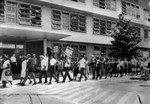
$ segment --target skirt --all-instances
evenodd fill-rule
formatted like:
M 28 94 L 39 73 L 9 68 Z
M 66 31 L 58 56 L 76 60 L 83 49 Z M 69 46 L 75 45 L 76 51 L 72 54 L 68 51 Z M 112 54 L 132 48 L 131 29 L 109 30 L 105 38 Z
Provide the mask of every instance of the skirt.
M 24 78 L 25 78 L 26 74 L 26 69 L 22 69 L 21 72 L 21 76 L 19 77 Z
M 1 80 L 2 81 L 12 81 L 13 80 L 12 77 L 12 73 L 10 69 L 5 69 L 2 71 Z

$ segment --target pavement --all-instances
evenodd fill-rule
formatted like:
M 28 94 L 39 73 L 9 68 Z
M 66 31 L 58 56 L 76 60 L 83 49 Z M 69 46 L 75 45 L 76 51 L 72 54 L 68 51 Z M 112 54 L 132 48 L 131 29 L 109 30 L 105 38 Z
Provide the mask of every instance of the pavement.
M 34 85 L 26 84 L 26 86 L 19 86 L 16 84 L 20 81 L 19 80 L 15 80 L 13 81 L 13 85 L 11 87 L 8 83 L 6 88 L 0 88 L 0 104 L 150 104 L 150 81 L 134 80 L 130 80 L 130 76 L 125 76 L 121 78 L 114 78 L 116 77 L 106 79 L 98 80 L 92 80 L 90 79 L 86 81 L 82 80 L 81 82 L 74 81 L 70 82 L 66 81 L 65 83 L 57 83 L 53 81 L 54 82 L 50 85 L 46 84 L 40 84 Z

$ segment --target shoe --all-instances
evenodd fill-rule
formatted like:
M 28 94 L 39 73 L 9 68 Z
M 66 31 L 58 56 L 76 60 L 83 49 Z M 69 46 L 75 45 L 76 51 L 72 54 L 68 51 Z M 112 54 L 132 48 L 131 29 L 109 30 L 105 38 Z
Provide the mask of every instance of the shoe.
M 3 85 L 3 88 L 6 88 L 6 85 Z
M 31 84 L 33 82 L 31 81 L 28 83 Z
M 52 82 L 48 83 L 50 86 L 51 83 Z
M 48 82 L 43 82 L 46 83 Z
M 85 78 L 85 82 L 87 79 L 88 78 Z
M 10 81 L 11 86 L 12 85 L 12 81 Z
M 73 81 L 73 80 L 72 78 L 69 82 Z
M 38 84 L 36 83 L 32 84 L 34 85 Z
M 38 82 L 38 84 L 41 84 L 43 82 Z
M 22 86 L 25 86 L 25 84 L 23 83 L 19 84 Z

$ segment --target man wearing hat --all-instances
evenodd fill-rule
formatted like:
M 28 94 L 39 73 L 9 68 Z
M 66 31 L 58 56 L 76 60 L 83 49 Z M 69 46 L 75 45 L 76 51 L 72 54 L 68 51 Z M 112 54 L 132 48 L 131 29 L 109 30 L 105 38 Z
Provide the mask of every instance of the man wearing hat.
M 46 66 L 47 68 L 47 64 L 46 60 L 45 60 L 43 55 L 40 55 L 41 63 L 41 68 L 39 78 L 39 82 L 37 83 L 42 83 L 42 76 L 43 74 L 45 78 L 45 82 L 43 83 L 47 83 L 47 70 Z

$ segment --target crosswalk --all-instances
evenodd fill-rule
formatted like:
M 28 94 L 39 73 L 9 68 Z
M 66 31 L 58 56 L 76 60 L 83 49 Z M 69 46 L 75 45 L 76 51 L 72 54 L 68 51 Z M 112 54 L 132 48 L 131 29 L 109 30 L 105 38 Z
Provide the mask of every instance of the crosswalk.
M 66 101 L 71 102 L 75 104 L 142 104 L 139 102 L 138 95 L 138 94 L 133 93 L 129 92 L 125 92 L 117 90 L 101 88 L 102 87 L 97 88 L 99 87 L 86 86 L 80 85 L 62 85 L 64 86 L 59 85 L 57 86 L 52 86 L 44 88 L 38 89 L 37 91 L 43 94 L 48 94 L 52 95 L 57 98 L 62 99 Z M 145 96 L 141 94 L 140 97 L 142 101 L 144 100 Z

